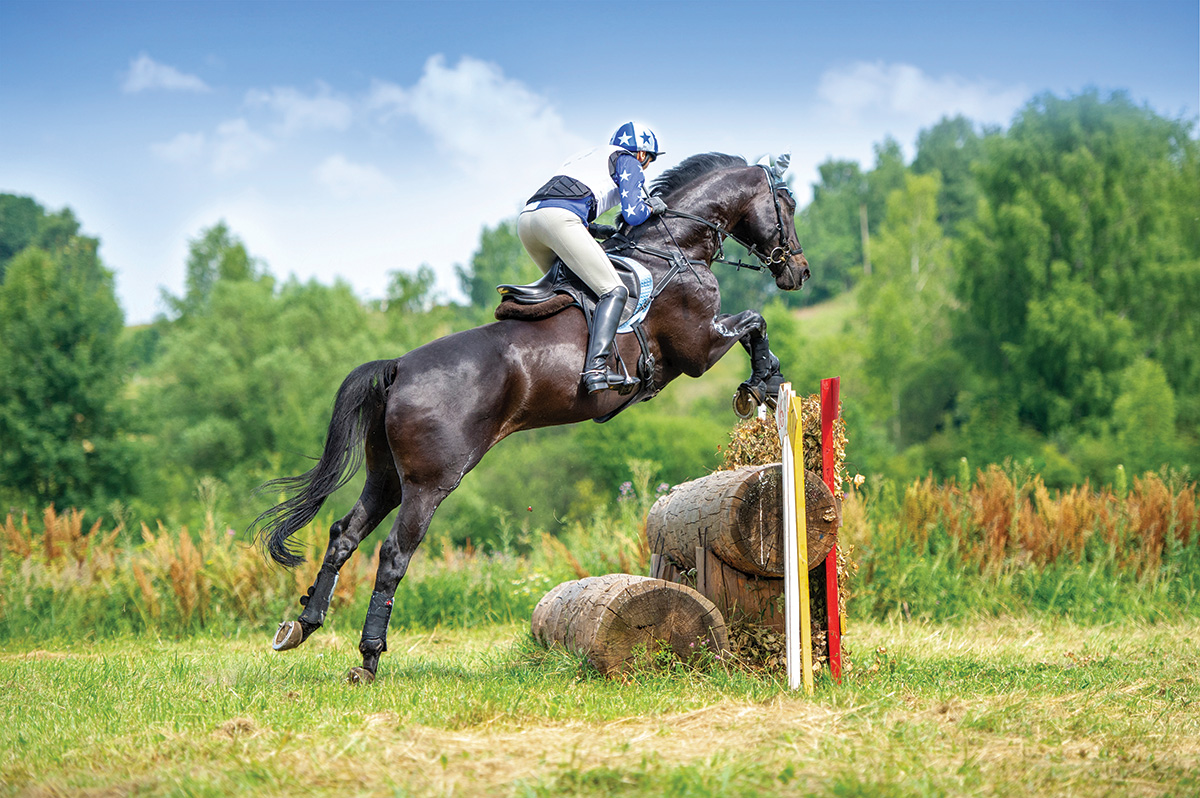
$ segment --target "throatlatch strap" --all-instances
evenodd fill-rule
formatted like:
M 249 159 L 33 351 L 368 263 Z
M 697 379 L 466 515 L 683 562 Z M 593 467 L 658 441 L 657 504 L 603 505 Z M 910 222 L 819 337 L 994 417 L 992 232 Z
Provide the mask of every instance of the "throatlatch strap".
M 338 572 L 331 568 L 321 567 L 312 589 L 304 610 L 299 617 L 300 621 L 318 626 L 322 625 L 331 601 L 332 596 L 338 580 Z
M 383 642 L 382 651 L 386 651 L 386 636 L 393 604 L 393 597 L 386 592 L 378 591 L 372 593 L 365 619 L 362 640 L 364 641 L 377 639 Z

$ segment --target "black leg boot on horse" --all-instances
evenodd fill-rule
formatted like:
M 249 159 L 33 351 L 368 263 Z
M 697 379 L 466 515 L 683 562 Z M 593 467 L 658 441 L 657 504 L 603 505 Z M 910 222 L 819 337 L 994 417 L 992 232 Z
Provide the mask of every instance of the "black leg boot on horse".
M 638 385 L 637 379 L 609 371 L 608 361 L 613 351 L 615 337 L 628 296 L 628 291 L 622 284 L 601 296 L 594 312 L 590 329 L 584 370 L 582 376 L 585 389 L 590 394 L 614 388 L 624 394 Z

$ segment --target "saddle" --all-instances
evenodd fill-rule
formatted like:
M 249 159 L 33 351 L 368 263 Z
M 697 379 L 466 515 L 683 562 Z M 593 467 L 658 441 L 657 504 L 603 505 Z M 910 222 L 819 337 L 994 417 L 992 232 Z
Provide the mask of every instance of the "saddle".
M 561 260 L 556 260 L 551 269 L 536 282 L 525 285 L 498 285 L 497 290 L 501 295 L 501 302 L 494 314 L 496 319 L 536 320 L 550 317 L 572 305 L 582 308 L 589 326 L 598 300 L 594 292 L 565 266 Z M 653 279 L 649 272 L 641 263 L 623 256 L 609 255 L 610 260 L 629 293 L 618 334 L 632 332 L 633 326 L 646 317 L 652 297 Z
M 583 312 L 589 330 L 598 300 L 594 292 L 566 267 L 561 260 L 556 260 L 550 270 L 536 282 L 526 285 L 503 284 L 496 287 L 502 298 L 494 313 L 495 319 L 533 321 L 548 318 L 572 306 L 579 307 Z M 629 293 L 616 334 L 634 333 L 642 351 L 637 364 L 636 382 L 623 393 L 636 392 L 630 401 L 614 412 L 596 421 L 606 421 L 626 406 L 651 398 L 658 392 L 654 385 L 655 361 L 641 325 L 654 297 L 654 279 L 644 265 L 633 259 L 610 254 L 609 258 Z M 620 356 L 618 347 L 613 347 L 619 366 L 628 378 L 630 371 Z

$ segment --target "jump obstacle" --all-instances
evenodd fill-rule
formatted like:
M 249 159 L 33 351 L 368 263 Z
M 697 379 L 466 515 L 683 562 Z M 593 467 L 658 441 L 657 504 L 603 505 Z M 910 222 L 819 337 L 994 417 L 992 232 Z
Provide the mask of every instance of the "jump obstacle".
M 803 438 L 803 404 L 792 390 L 790 382 L 780 387 L 776 408 L 776 425 L 781 439 L 784 491 L 783 502 L 786 575 L 785 580 L 785 607 L 787 670 L 790 689 L 797 689 L 802 681 L 807 693 L 812 694 L 814 688 L 811 633 L 812 623 L 810 600 L 809 570 L 813 567 L 808 552 L 808 543 L 805 480 L 796 473 L 804 473 Z M 826 636 L 831 677 L 841 681 L 841 612 L 837 578 L 837 550 L 836 537 L 824 558 L 825 570 L 827 619 Z M 822 478 L 830 492 L 836 494 L 833 442 L 833 425 L 839 413 L 840 378 L 830 378 L 821 382 L 820 411 Z M 811 564 L 807 568 L 798 568 L 801 561 Z
M 821 475 L 804 469 L 804 404 L 787 383 L 780 389 L 775 420 L 782 450 L 782 463 L 720 471 L 675 487 L 653 505 L 647 518 L 646 533 L 651 552 L 651 577 L 613 574 L 564 583 L 551 590 L 536 606 L 531 621 L 533 636 L 545 645 L 562 645 L 586 656 L 602 673 L 611 674 L 628 665 L 641 645 L 649 650 L 669 647 L 684 659 L 699 649 L 719 654 L 728 648 L 726 616 L 784 631 L 789 687 L 813 693 L 812 623 L 808 573 L 824 567 L 827 653 L 831 676 L 840 683 L 842 672 L 841 641 L 842 621 L 837 579 L 837 531 L 841 521 L 833 427 L 839 416 L 839 378 L 822 380 L 819 400 Z M 782 593 L 784 610 L 781 618 L 776 605 Z

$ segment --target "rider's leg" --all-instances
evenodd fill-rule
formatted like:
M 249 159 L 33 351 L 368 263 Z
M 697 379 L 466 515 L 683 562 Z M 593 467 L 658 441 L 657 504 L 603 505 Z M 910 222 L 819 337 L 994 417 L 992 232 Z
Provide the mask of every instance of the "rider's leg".
M 519 239 L 528 254 L 543 274 L 548 273 L 558 256 L 552 247 L 544 239 L 542 234 L 545 224 L 540 210 L 523 211 L 518 218 L 517 230 Z
M 625 377 L 609 371 L 607 362 L 612 350 L 617 328 L 629 294 L 603 249 L 590 234 L 580 218 L 571 211 L 560 208 L 541 208 L 521 214 L 518 225 L 518 233 L 526 250 L 545 272 L 557 256 L 596 293 L 599 300 L 589 331 L 589 339 L 583 374 L 585 386 L 590 393 L 625 385 Z M 550 263 L 542 263 L 548 257 Z
M 624 386 L 625 376 L 608 371 L 608 360 L 611 354 L 615 337 L 628 296 L 628 291 L 624 285 L 620 285 L 601 296 L 593 316 L 585 361 L 585 369 L 582 375 L 586 390 L 591 393 Z
M 580 278 L 599 298 L 623 283 L 601 246 L 588 232 L 585 224 L 577 214 L 563 208 L 547 207 L 521 213 L 518 223 L 518 234 L 526 250 L 544 272 L 552 266 L 555 256 L 560 257 L 568 268 Z

